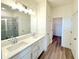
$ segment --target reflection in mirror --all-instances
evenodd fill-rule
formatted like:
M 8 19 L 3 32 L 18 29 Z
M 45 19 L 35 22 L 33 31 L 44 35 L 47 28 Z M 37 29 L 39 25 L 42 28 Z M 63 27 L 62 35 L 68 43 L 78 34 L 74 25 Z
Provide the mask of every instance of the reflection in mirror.
M 19 36 L 23 35 L 28 34 L 31 32 L 31 15 L 27 13 L 26 15 L 25 13 L 21 11 L 20 13 L 20 11 L 16 9 L 12 9 L 11 7 L 6 5 L 2 3 L 1 4 L 1 40 L 9 39 L 10 38 Z

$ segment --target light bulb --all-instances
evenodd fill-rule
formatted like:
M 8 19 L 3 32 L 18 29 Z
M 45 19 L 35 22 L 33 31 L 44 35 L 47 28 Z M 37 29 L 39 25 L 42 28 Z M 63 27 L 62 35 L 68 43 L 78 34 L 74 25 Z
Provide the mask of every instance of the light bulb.
M 5 8 L 3 7 L 0 9 L 5 10 Z

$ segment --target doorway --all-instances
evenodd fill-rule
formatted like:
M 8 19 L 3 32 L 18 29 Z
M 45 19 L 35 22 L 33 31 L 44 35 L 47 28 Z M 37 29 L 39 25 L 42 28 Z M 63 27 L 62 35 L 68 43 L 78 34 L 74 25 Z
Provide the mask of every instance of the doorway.
M 52 39 L 53 43 L 56 42 L 57 42 L 58 45 L 61 45 L 62 37 L 62 17 L 55 17 L 57 18 L 53 18 L 53 34 Z

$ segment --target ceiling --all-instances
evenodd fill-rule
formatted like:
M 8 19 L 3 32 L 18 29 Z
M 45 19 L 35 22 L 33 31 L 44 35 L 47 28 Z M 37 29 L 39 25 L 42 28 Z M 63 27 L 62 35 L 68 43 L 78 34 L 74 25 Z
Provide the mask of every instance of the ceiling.
M 60 6 L 63 5 L 70 4 L 74 1 L 72 0 L 47 0 L 52 7 Z M 31 1 L 35 2 L 40 3 L 46 0 L 16 0 L 18 1 L 22 1 L 20 2 L 24 1 L 23 3 L 27 4 L 25 2 L 26 1 Z M 6 4 L 6 0 L 1 0 L 4 1 L 5 1 Z M 11 0 L 7 0 L 9 1 Z M 8 2 L 7 1 L 7 3 L 8 3 Z
M 48 0 L 49 3 L 54 7 L 63 5 L 70 4 L 71 4 L 73 0 Z
M 60 6 L 63 5 L 70 4 L 74 1 L 72 0 L 49 0 L 47 1 L 51 4 L 49 5 L 52 5 L 52 7 Z M 44 0 L 35 0 L 36 2 L 40 2 Z

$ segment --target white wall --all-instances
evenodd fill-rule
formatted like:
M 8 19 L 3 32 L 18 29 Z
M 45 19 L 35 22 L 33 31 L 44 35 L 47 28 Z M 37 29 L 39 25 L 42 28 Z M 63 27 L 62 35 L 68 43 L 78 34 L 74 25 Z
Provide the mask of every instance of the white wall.
M 73 3 L 72 7 L 73 5 L 73 14 L 72 15 L 78 11 L 78 0 L 74 0 Z
M 37 24 L 38 28 L 37 26 L 38 30 L 38 33 L 42 33 L 45 34 L 46 32 L 46 0 L 44 0 L 38 4 L 37 13 L 38 17 L 37 15 L 38 19 L 37 17 L 38 21 Z

